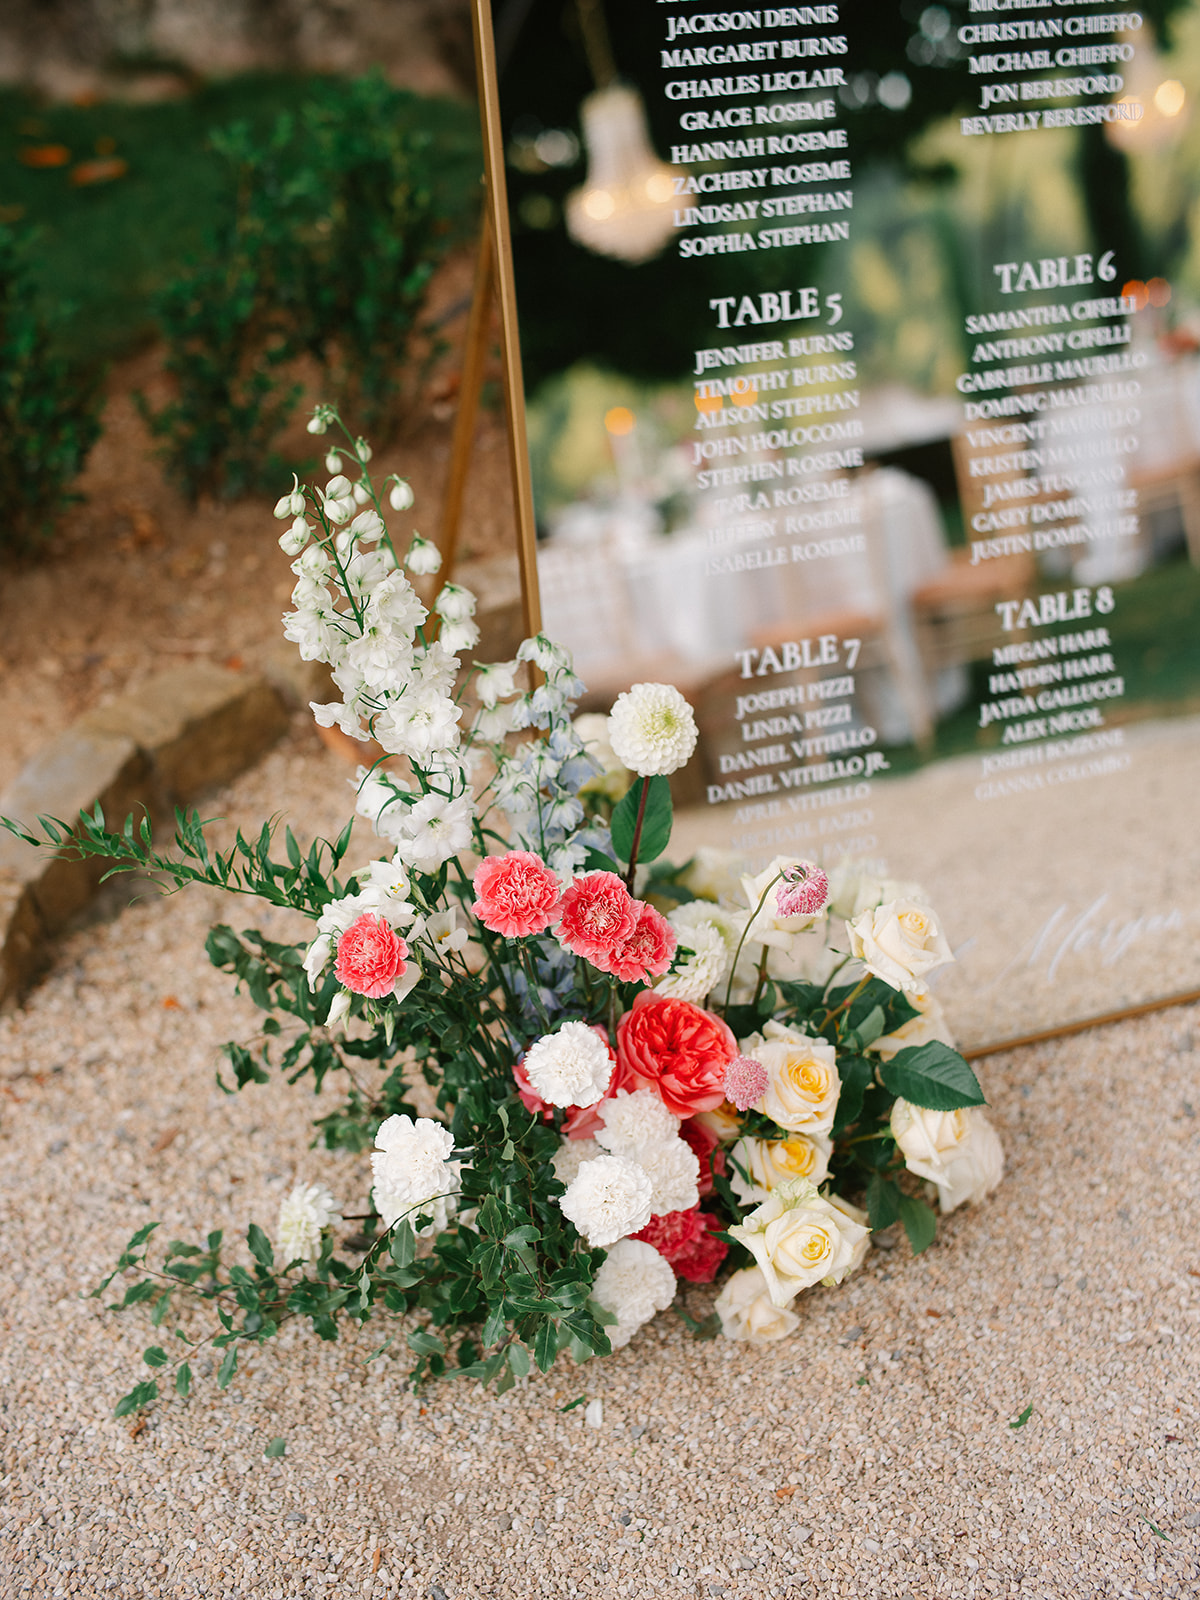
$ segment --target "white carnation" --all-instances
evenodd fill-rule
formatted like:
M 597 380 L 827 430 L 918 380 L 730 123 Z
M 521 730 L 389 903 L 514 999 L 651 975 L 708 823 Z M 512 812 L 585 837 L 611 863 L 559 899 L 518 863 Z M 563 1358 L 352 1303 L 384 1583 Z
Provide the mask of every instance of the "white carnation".
M 319 1184 L 297 1184 L 281 1203 L 277 1233 L 278 1253 L 285 1265 L 297 1260 L 315 1260 L 320 1254 L 322 1235 L 325 1229 L 341 1222 L 340 1206 L 329 1190 Z
M 639 1165 L 620 1157 L 605 1154 L 583 1164 L 567 1191 L 556 1203 L 592 1248 L 607 1248 L 629 1234 L 639 1232 L 651 1220 L 652 1180 Z
M 640 1148 L 677 1138 L 680 1123 L 652 1089 L 641 1089 L 634 1092 L 621 1091 L 601 1106 L 598 1113 L 604 1127 L 596 1136 L 598 1143 L 611 1153 L 637 1160 Z
M 601 1148 L 594 1139 L 575 1139 L 564 1137 L 561 1144 L 552 1161 L 554 1174 L 558 1181 L 568 1188 L 577 1176 L 583 1164 L 601 1155 Z
M 531 1045 L 525 1055 L 524 1068 L 533 1088 L 542 1099 L 556 1106 L 590 1107 L 601 1100 L 611 1079 L 613 1068 L 612 1056 L 608 1046 L 590 1026 L 580 1021 L 567 1021 L 554 1033 L 542 1036 Z
M 676 1287 L 675 1273 L 658 1251 L 645 1242 L 624 1238 L 615 1243 L 597 1274 L 591 1296 L 600 1306 L 616 1315 L 618 1323 L 606 1325 L 606 1331 L 613 1351 L 627 1345 L 635 1333 L 658 1312 L 666 1309 L 674 1299 Z
M 698 732 L 691 707 L 678 690 L 669 685 L 642 683 L 620 695 L 613 707 L 609 721 L 609 740 L 614 753 L 624 766 L 642 776 L 667 775 L 681 768 L 691 757 L 698 739 Z
M 443 1125 L 425 1117 L 414 1122 L 408 1115 L 394 1115 L 385 1120 L 376 1134 L 376 1149 L 372 1154 L 374 1204 L 387 1228 L 407 1214 L 414 1223 L 418 1213 L 428 1214 L 433 1221 L 419 1232 L 424 1236 L 443 1230 L 454 1213 L 461 1184 L 461 1162 L 450 1160 L 454 1145 L 453 1136 Z
M 676 970 L 668 973 L 654 985 L 655 994 L 699 1004 L 717 987 L 726 974 L 728 963 L 728 954 L 723 936 L 711 922 L 701 922 L 679 938 L 679 948 L 692 951 Z
M 652 1183 L 651 1214 L 657 1216 L 693 1209 L 699 1202 L 699 1158 L 683 1138 L 677 1136 L 671 1140 L 641 1147 L 636 1159 Z
M 639 1165 L 651 1183 L 651 1216 L 692 1209 L 698 1202 L 699 1161 L 694 1151 L 679 1134 L 679 1120 L 664 1106 L 654 1090 L 644 1089 L 633 1092 L 623 1091 L 600 1105 L 598 1113 L 604 1127 L 596 1133 L 596 1142 L 611 1153 Z

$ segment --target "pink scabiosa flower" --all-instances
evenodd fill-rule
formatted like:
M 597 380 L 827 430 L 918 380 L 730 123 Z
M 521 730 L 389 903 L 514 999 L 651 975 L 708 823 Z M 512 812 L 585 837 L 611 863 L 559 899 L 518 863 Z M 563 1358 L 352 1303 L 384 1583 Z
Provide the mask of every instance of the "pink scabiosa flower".
M 777 912 L 781 916 L 816 916 L 829 902 L 829 884 L 827 875 L 820 867 L 810 862 L 799 862 L 782 870 L 782 882 L 778 885 L 775 895 Z
M 740 1111 L 749 1110 L 762 1098 L 768 1088 L 769 1076 L 765 1067 L 755 1059 L 740 1054 L 726 1064 L 724 1083 L 726 1097 Z
M 507 938 L 515 938 L 543 932 L 555 918 L 561 898 L 561 886 L 557 877 L 534 852 L 511 851 L 503 855 L 486 857 L 473 874 L 473 885 L 477 897 L 472 907 L 473 913 L 486 928 Z
M 650 977 L 664 974 L 669 967 L 677 945 L 677 935 L 666 918 L 647 902 L 633 901 L 637 911 L 637 920 L 628 938 L 610 955 L 607 970 L 622 981 L 647 983 Z
M 614 872 L 594 871 L 576 877 L 563 894 L 561 902 L 561 920 L 557 936 L 564 947 L 587 960 L 602 971 L 611 971 L 610 962 L 613 953 L 630 938 L 638 921 L 638 903 L 633 900 L 621 879 Z
M 717 1217 L 704 1213 L 697 1207 L 687 1211 L 679 1211 L 653 1217 L 647 1225 L 633 1237 L 654 1247 L 671 1266 L 677 1275 L 692 1283 L 711 1283 L 728 1250 L 728 1245 L 711 1235 L 723 1225 Z
M 347 928 L 338 941 L 335 969 L 336 978 L 346 989 L 369 998 L 380 998 L 392 992 L 405 971 L 409 952 L 404 939 L 398 936 L 383 917 L 365 912 Z

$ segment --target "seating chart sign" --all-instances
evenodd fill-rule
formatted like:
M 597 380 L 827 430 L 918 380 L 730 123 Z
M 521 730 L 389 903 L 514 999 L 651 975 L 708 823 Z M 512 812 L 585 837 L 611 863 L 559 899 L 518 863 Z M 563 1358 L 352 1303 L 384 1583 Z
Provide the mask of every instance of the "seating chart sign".
M 779 855 L 868 861 L 876 875 L 923 884 L 951 935 L 973 930 L 938 989 L 965 1045 L 981 1045 L 1198 989 L 1200 979 L 1200 241 L 1191 229 L 1200 159 L 1200 5 L 1166 0 L 1135 10 L 1095 0 L 890 0 L 742 8 L 716 0 L 495 0 L 491 181 L 511 245 L 510 337 L 519 340 L 533 517 L 528 543 L 544 629 L 571 647 L 595 710 L 637 680 L 672 681 L 695 705 L 702 740 L 678 787 L 677 858 L 707 844 L 740 851 L 757 867 Z

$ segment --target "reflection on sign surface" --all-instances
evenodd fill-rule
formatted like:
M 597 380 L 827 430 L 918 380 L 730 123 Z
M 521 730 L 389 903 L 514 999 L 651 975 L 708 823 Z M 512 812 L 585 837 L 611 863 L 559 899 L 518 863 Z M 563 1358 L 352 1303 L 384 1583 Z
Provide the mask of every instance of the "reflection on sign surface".
M 571 646 L 595 709 L 637 680 L 672 681 L 694 701 L 703 738 L 685 776 L 675 854 L 705 843 L 732 847 L 758 866 L 778 854 L 877 860 L 880 874 L 925 885 L 949 928 L 980 930 L 938 988 L 966 1042 L 1006 1038 L 1200 985 L 1200 849 L 1193 797 L 1200 780 L 1200 255 L 1187 223 L 1200 151 L 1200 7 L 1168 3 L 1136 14 L 1075 0 L 1014 8 L 990 0 L 928 6 L 826 5 L 738 9 L 701 0 L 535 0 L 497 14 L 506 171 L 538 534 L 537 573 L 545 630 Z

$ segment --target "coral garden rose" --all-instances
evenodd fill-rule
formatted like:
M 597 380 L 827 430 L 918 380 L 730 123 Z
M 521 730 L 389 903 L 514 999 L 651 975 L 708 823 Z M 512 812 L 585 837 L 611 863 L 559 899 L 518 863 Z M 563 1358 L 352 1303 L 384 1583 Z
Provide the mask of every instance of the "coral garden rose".
M 633 901 L 637 911 L 637 920 L 630 935 L 609 957 L 607 970 L 623 982 L 648 982 L 650 977 L 659 976 L 666 972 L 674 955 L 677 939 L 674 929 L 663 915 L 647 902 Z
M 610 958 L 632 935 L 638 920 L 638 906 L 617 874 L 604 871 L 593 871 L 576 877 L 563 893 L 558 937 L 564 947 L 604 971 L 610 971 Z
M 897 989 L 914 993 L 924 992 L 929 972 L 955 959 L 934 915 L 928 907 L 913 899 L 895 899 L 863 913 L 847 925 L 851 952 L 870 973 Z
M 668 1109 L 681 1118 L 717 1108 L 724 1100 L 725 1064 L 738 1054 L 736 1039 L 722 1019 L 688 1002 L 643 993 L 618 1024 L 618 1059 L 639 1086 L 654 1088 Z
M 380 998 L 393 992 L 407 965 L 408 948 L 403 938 L 397 935 L 384 918 L 366 912 L 357 918 L 338 939 L 335 969 L 336 978 L 346 989 L 369 998 Z
M 503 855 L 486 857 L 473 874 L 473 886 L 477 897 L 472 907 L 473 914 L 491 931 L 510 939 L 544 932 L 557 913 L 562 891 L 558 878 L 534 852 L 511 851 Z

